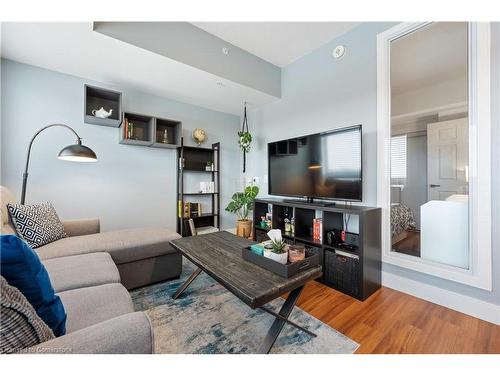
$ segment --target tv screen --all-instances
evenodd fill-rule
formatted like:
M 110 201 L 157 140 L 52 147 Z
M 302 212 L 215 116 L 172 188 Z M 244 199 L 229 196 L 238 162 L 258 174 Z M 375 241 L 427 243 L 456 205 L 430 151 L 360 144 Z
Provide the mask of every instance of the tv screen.
M 353 201 L 362 201 L 362 132 L 361 125 L 347 128 L 269 143 L 268 150 L 269 195 L 294 196 Z

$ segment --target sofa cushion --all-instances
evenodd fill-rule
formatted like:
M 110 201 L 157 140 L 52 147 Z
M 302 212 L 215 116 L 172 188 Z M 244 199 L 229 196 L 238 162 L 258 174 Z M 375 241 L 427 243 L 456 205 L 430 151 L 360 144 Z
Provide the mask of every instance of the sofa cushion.
M 95 286 L 111 283 L 120 283 L 120 276 L 117 268 L 109 254 L 105 252 L 93 253 L 56 258 L 49 259 L 42 262 L 47 270 L 49 274 L 52 284 L 56 292 L 86 287 Z
M 154 353 L 154 340 L 153 333 L 149 318 L 145 312 L 135 312 L 129 314 L 123 315 L 85 328 L 47 342 L 40 344 L 33 348 L 30 352 L 42 353 L 79 354 L 150 354 Z
M 100 232 L 100 220 L 96 218 L 88 219 L 66 220 L 62 221 L 66 235 L 69 237 L 80 236 L 82 235 L 95 234 Z
M 64 227 L 59 218 L 54 208 L 50 202 L 46 202 L 39 204 L 28 205 L 14 204 L 7 204 L 8 209 L 13 223 L 18 235 L 28 242 L 31 247 L 35 248 L 49 243 L 65 237 Z
M 15 204 L 16 200 L 12 193 L 4 186 L 0 186 L 0 212 L 1 216 L 0 227 L 1 234 L 15 234 L 15 231 L 12 225 L 9 212 L 7 208 L 7 204 Z
M 109 252 L 116 264 L 121 264 L 158 256 L 178 252 L 168 243 L 173 240 L 181 237 L 178 234 L 162 227 L 150 227 L 146 228 L 138 228 L 119 230 L 75 237 L 67 237 L 38 248 L 36 250 L 42 260 L 65 256 L 97 252 Z
M 40 317 L 52 330 L 56 336 L 64 335 L 65 331 L 66 314 L 64 308 L 59 298 L 55 293 L 48 274 L 36 253 L 22 240 L 14 235 L 2 235 L 0 241 L 0 272 L 10 285 L 20 290 L 34 308 Z
M 59 293 L 61 299 L 67 312 L 67 324 L 66 322 L 67 334 L 75 331 L 112 318 L 132 312 L 134 312 L 133 304 L 129 294 L 123 285 L 116 283 L 70 290 Z
M 21 349 L 27 348 L 55 338 L 53 332 L 37 314 L 32 306 L 21 292 L 17 288 L 10 286 L 4 278 L 0 276 L 0 317 L 0 354 L 17 352 Z

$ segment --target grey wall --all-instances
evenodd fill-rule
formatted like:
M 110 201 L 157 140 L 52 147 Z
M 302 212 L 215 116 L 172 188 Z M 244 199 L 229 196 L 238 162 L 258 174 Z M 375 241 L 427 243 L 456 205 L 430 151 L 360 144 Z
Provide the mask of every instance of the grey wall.
M 282 74 L 282 99 L 251 112 L 250 127 L 256 134 L 256 141 L 249 160 L 248 176 L 259 176 L 262 191 L 267 192 L 267 182 L 266 143 L 275 140 L 357 124 L 363 124 L 363 151 L 364 205 L 376 205 L 377 150 L 376 129 L 377 106 L 376 95 L 376 35 L 394 24 L 387 23 L 364 23 L 351 31 L 330 42 L 283 69 Z M 492 117 L 494 132 L 492 140 L 494 148 L 493 183 L 493 293 L 387 264 L 382 265 L 385 271 L 500 305 L 500 256 L 499 229 L 500 225 L 499 152 L 499 73 L 500 69 L 499 56 L 499 27 L 496 23 L 493 28 L 494 37 L 493 41 L 492 78 L 494 85 L 492 93 L 493 113 Z M 332 49 L 338 44 L 347 45 L 347 54 L 341 61 L 335 61 L 331 56 Z
M 266 148 L 267 142 L 359 124 L 363 125 L 363 202 L 368 205 L 376 205 L 376 150 L 377 129 L 376 116 L 377 111 L 376 94 L 376 35 L 391 25 L 386 23 L 365 23 L 314 51 L 288 66 L 282 69 L 282 99 L 266 105 L 250 114 L 250 127 L 257 131 L 256 141 L 250 156 L 248 176 L 260 176 L 262 190 L 267 193 L 267 152 Z M 332 49 L 339 44 L 347 45 L 347 55 L 339 61 L 332 58 Z
M 175 228 L 176 202 L 176 151 L 118 144 L 119 129 L 83 124 L 83 83 L 112 88 L 123 91 L 123 110 L 181 120 L 183 124 L 183 134 L 189 144 L 193 144 L 189 134 L 196 127 L 204 128 L 208 135 L 207 146 L 214 142 L 221 141 L 222 201 L 224 207 L 238 185 L 239 153 L 237 145 L 238 117 L 134 91 L 102 84 L 7 60 L 2 60 L 1 117 L 1 184 L 7 186 L 19 199 L 26 149 L 29 141 L 36 130 L 50 123 L 60 122 L 73 126 L 83 139 L 97 154 L 99 159 L 97 163 L 75 163 L 60 161 L 55 157 L 61 148 L 74 142 L 74 138 L 67 130 L 56 128 L 47 130 L 38 137 L 33 147 L 27 196 L 27 202 L 51 200 L 62 218 L 100 217 L 103 230 L 152 225 L 160 225 Z M 224 227 L 234 227 L 234 217 L 224 213 L 222 223 Z

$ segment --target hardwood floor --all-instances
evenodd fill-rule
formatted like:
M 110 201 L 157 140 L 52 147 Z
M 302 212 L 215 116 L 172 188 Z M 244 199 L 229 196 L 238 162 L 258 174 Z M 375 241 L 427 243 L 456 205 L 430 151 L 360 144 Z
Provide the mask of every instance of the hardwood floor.
M 500 353 L 500 326 L 495 325 L 446 308 L 388 288 L 382 288 L 364 302 L 359 301 L 316 282 L 310 282 L 305 288 L 298 302 L 299 307 L 359 343 L 360 347 L 356 353 L 494 353 Z
M 397 252 L 418 257 L 420 257 L 420 231 L 406 231 L 406 238 L 403 239 L 397 242 L 392 245 L 393 250 Z

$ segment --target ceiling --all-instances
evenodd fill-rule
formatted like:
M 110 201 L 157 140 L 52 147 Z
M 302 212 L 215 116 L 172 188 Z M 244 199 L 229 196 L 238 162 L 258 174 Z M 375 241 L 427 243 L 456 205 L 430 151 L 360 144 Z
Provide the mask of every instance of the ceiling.
M 266 93 L 200 69 L 94 31 L 91 22 L 65 23 L 37 23 L 3 22 L 2 27 L 1 57 L 99 82 L 142 91 L 163 97 L 223 112 L 240 115 L 244 102 L 248 102 L 250 109 L 277 100 L 275 96 Z M 338 23 L 334 22 L 322 23 L 279 22 L 208 23 L 194 23 L 198 27 L 265 60 L 281 67 L 288 64 L 355 26 L 357 23 Z
M 429 25 L 394 41 L 391 45 L 391 90 L 395 95 L 438 83 L 459 79 L 463 79 L 465 85 L 467 81 L 467 22 L 437 22 Z
M 359 24 L 355 22 L 191 22 L 196 26 L 263 59 L 279 67 L 283 67 L 291 63 L 351 29 Z
M 245 101 L 249 102 L 249 107 L 256 107 L 275 100 L 275 97 L 204 71 L 93 31 L 91 23 L 2 23 L 2 33 L 1 57 L 96 81 L 150 93 L 159 96 L 223 112 L 240 115 Z

